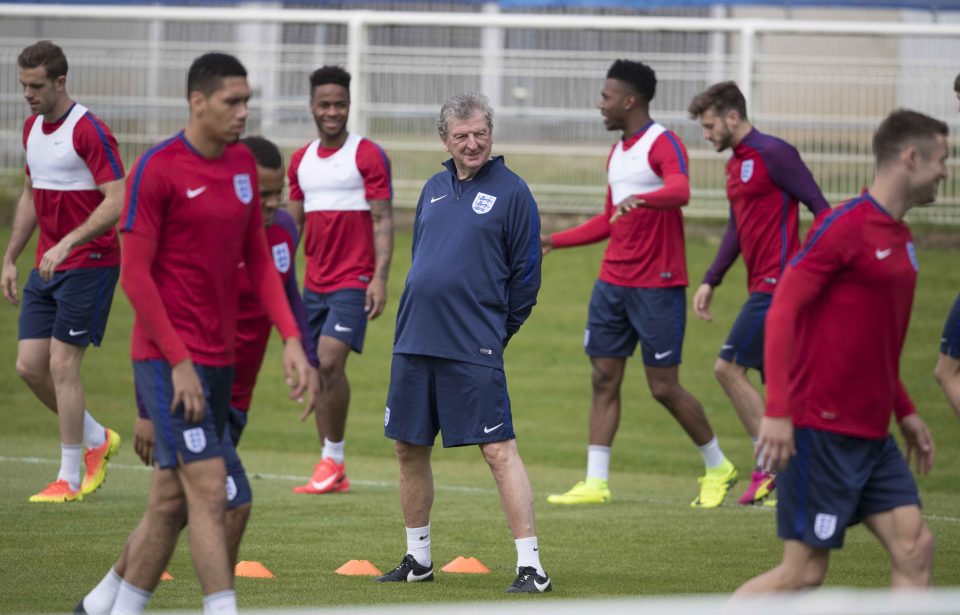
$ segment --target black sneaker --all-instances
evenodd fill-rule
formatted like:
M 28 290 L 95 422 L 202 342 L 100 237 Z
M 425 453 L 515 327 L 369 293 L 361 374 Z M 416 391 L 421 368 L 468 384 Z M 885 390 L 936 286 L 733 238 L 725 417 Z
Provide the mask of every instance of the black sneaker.
M 540 593 L 552 591 L 552 584 L 548 575 L 541 576 L 537 574 L 536 568 L 529 566 L 519 568 L 518 574 L 512 585 L 506 589 L 506 593 Z
M 391 571 L 375 579 L 376 582 L 432 582 L 434 579 L 432 566 L 423 566 L 419 564 L 411 554 L 406 554 L 400 564 Z
M 73 615 L 87 615 L 83 604 L 83 600 L 81 599 L 74 608 Z

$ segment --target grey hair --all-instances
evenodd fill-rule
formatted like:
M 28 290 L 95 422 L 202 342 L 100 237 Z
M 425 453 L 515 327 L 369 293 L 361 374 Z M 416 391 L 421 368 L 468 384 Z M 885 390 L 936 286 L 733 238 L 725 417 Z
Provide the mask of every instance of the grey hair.
M 448 135 L 448 124 L 450 119 L 468 119 L 478 111 L 484 114 L 488 128 L 492 131 L 493 125 L 493 111 L 486 95 L 474 93 L 467 93 L 453 96 L 443 103 L 436 124 L 441 139 L 445 140 Z

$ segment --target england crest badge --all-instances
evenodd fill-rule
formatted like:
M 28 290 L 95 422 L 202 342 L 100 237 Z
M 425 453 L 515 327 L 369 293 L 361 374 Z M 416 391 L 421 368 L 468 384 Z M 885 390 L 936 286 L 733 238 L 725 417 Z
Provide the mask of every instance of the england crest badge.
M 183 431 L 183 437 L 187 448 L 190 452 L 199 453 L 205 449 L 206 445 L 206 440 L 205 433 L 202 427 L 197 427 Z
M 241 202 L 245 205 L 249 205 L 253 199 L 253 192 L 251 178 L 248 173 L 234 175 L 233 180 L 236 195 Z
M 482 193 L 477 193 L 477 194 L 472 204 L 472 208 L 474 212 L 481 215 L 489 212 L 495 204 L 497 197 Z
M 837 520 L 837 516 L 833 514 L 819 513 L 815 516 L 814 527 L 814 532 L 817 538 L 821 540 L 826 540 L 832 537 L 836 530 Z
M 272 253 L 275 267 L 282 275 L 289 271 L 291 264 L 291 257 L 288 245 L 289 244 L 283 243 L 272 246 Z
M 754 166 L 754 160 L 744 160 L 741 166 L 740 178 L 742 183 L 748 183 L 753 176 Z
M 913 242 L 907 242 L 906 247 L 908 255 L 910 262 L 913 267 L 915 271 L 919 272 L 919 263 L 915 247 Z

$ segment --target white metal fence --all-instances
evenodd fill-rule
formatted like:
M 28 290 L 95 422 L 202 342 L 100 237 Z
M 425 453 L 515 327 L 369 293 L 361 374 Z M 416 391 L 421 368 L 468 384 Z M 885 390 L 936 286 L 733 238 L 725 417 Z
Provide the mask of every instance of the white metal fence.
M 690 151 L 693 194 L 688 214 L 725 215 L 723 155 L 712 151 L 685 110 L 692 96 L 715 81 L 735 78 L 744 90 L 755 126 L 796 144 L 831 202 L 852 196 L 868 183 L 873 172 L 869 140 L 879 120 L 897 106 L 910 107 L 947 120 L 955 133 L 960 124 L 952 82 L 960 67 L 960 24 L 922 23 L 923 15 L 889 12 L 889 21 L 855 22 L 737 18 L 680 18 L 535 14 L 400 12 L 286 9 L 276 2 L 233 8 L 0 5 L 0 169 L 14 179 L 22 168 L 21 127 L 28 110 L 20 95 L 15 58 L 22 48 L 41 38 L 51 38 L 64 47 L 71 65 L 68 90 L 112 126 L 128 165 L 144 148 L 181 128 L 186 118 L 185 71 L 195 56 L 214 49 L 237 54 L 247 66 L 255 94 L 248 132 L 265 134 L 291 151 L 316 135 L 307 107 L 309 72 L 326 62 L 344 65 L 354 76 L 351 129 L 379 141 L 393 160 L 397 206 L 413 206 L 419 187 L 445 157 L 432 124 L 444 98 L 462 91 L 483 91 L 494 101 L 496 149 L 528 181 L 544 211 L 598 211 L 605 189 L 604 161 L 615 135 L 605 132 L 595 106 L 607 67 L 618 56 L 641 60 L 656 68 L 659 83 L 652 116 L 679 133 Z M 939 206 L 912 214 L 914 220 L 960 224 L 960 179 L 952 176 L 943 187 Z

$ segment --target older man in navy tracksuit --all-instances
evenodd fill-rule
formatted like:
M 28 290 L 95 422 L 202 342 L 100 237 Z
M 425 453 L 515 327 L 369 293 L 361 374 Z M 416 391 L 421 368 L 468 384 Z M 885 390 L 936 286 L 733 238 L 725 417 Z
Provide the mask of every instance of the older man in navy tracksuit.
M 543 592 L 551 590 L 551 581 L 541 566 L 535 530 L 532 489 L 517 448 L 503 367 L 503 350 L 533 309 L 540 284 L 539 219 L 536 204 L 525 182 L 506 167 L 502 157 L 492 158 L 492 111 L 485 96 L 458 94 L 443 104 L 438 122 L 440 137 L 452 158 L 423 188 L 416 211 L 411 266 L 400 302 L 385 420 L 385 435 L 395 441 L 400 468 L 400 494 L 407 535 L 407 554 L 396 568 L 376 580 L 383 582 L 433 581 L 429 516 L 434 494 L 430 457 L 436 434 L 441 431 L 444 447 L 478 445 L 494 476 L 517 547 L 517 577 L 507 592 Z

